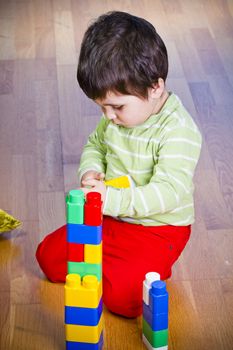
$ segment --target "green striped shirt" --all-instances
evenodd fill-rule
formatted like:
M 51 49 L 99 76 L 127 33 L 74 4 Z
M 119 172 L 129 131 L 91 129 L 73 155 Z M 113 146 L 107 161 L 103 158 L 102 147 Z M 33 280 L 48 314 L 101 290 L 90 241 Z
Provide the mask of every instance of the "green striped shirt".
M 142 124 L 132 128 L 127 128 L 114 124 L 103 116 L 95 130 L 90 136 L 82 154 L 79 171 L 79 179 L 88 170 L 104 171 L 106 180 L 129 174 L 135 184 L 131 188 L 119 189 L 108 187 L 103 211 L 105 215 L 109 215 L 128 222 L 150 226 L 172 225 L 179 226 L 185 226 L 194 223 L 193 182 L 193 175 L 200 154 L 201 144 L 201 135 L 195 123 L 176 95 L 171 93 L 160 112 L 151 116 Z

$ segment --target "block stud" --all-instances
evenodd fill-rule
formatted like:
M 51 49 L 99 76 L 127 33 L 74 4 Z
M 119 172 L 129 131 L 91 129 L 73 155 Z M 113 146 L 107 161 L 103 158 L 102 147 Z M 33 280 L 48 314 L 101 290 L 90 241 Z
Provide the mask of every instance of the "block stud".
M 87 275 L 83 277 L 83 286 L 88 289 L 96 289 L 98 286 L 98 280 L 96 276 L 92 275 Z
M 72 288 L 74 288 L 80 285 L 81 285 L 81 279 L 80 275 L 76 274 L 69 274 L 67 275 L 66 276 L 66 283 L 67 287 Z

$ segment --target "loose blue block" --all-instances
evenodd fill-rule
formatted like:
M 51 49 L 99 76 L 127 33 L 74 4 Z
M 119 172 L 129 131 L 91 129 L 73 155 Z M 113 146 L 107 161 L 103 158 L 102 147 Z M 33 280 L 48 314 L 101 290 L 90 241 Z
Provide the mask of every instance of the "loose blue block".
M 94 326 L 98 325 L 103 309 L 103 306 L 102 297 L 97 308 L 89 308 L 79 307 L 69 306 L 65 306 L 65 324 L 72 324 L 79 325 Z
M 166 283 L 163 281 L 159 280 L 152 283 L 151 288 L 149 292 L 149 307 L 151 308 L 152 314 L 164 314 L 168 313 L 168 293 L 166 289 Z
M 101 350 L 103 346 L 103 333 L 102 331 L 99 342 L 97 343 L 88 343 L 78 342 L 66 341 L 66 350 Z
M 88 244 L 92 244 L 96 245 L 101 243 L 102 239 L 102 225 L 98 226 L 90 226 L 82 224 L 69 224 L 68 222 L 67 227 L 67 241 L 71 243 Z
M 151 308 L 143 302 L 143 317 L 147 322 L 150 326 L 153 331 L 157 331 L 161 330 L 168 329 L 168 313 L 158 314 L 154 314 L 151 312 Z

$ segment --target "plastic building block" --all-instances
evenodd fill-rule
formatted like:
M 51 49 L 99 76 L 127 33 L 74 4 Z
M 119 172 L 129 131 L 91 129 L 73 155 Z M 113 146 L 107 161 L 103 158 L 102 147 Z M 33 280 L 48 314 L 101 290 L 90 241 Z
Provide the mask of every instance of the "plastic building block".
M 92 275 L 97 277 L 98 281 L 101 281 L 102 277 L 102 264 L 93 264 L 82 262 L 69 262 L 69 260 L 67 264 L 68 274 L 78 274 L 82 277 L 81 278 L 87 275 Z
M 158 331 L 153 331 L 150 326 L 145 320 L 143 317 L 143 333 L 144 335 L 152 346 L 156 348 L 166 346 L 168 343 L 168 329 L 166 329 Z
M 77 262 L 83 262 L 84 260 L 84 244 L 80 244 L 67 242 L 67 259 L 68 261 Z
M 65 327 L 66 339 L 67 341 L 71 341 L 89 343 L 96 343 L 99 341 L 103 328 L 103 316 L 101 316 L 98 325 L 94 326 L 86 326 L 82 325 L 66 324 Z
M 102 263 L 102 243 L 101 243 L 97 245 L 84 244 L 84 262 L 89 263 L 95 264 L 99 264 Z
M 83 277 L 82 282 L 80 275 L 76 274 L 69 274 L 66 276 L 65 293 L 65 306 L 72 306 L 88 308 L 97 308 L 100 302 L 102 295 L 102 282 L 99 282 L 96 276 L 88 276 Z
M 84 207 L 84 221 L 85 225 L 94 226 L 100 226 L 102 222 L 102 207 L 101 194 L 97 192 L 89 192 L 86 196 L 86 201 Z
M 151 284 L 155 281 L 160 280 L 160 274 L 156 272 L 148 272 L 145 276 L 145 280 L 143 282 L 143 300 L 146 305 L 149 305 L 149 291 L 151 288 Z
M 156 281 L 152 283 L 152 288 L 150 289 L 149 296 L 149 304 L 153 314 L 157 314 L 168 313 L 168 294 L 166 290 L 166 283 L 163 281 Z
M 84 195 L 83 191 L 79 190 L 71 190 L 67 196 L 66 200 L 67 206 L 67 223 L 74 224 L 83 224 L 84 216 Z
M 142 338 L 143 342 L 147 348 L 147 349 L 152 350 L 168 350 L 168 346 L 166 345 L 167 346 L 158 347 L 154 348 L 156 347 L 152 347 L 152 346 L 144 335 L 143 336 Z
M 147 322 L 150 326 L 153 331 L 168 329 L 168 294 L 166 290 L 166 286 L 165 282 L 161 281 L 156 281 L 152 283 L 151 288 L 149 292 L 149 305 L 146 305 L 143 301 L 143 317 Z
M 143 332 L 143 341 L 149 350 L 154 349 L 167 349 L 168 341 L 168 294 L 166 288 L 166 282 L 159 280 L 158 281 L 159 275 L 154 273 L 148 273 L 145 278 L 143 285 L 143 324 L 142 328 Z M 149 293 L 149 305 L 148 302 L 148 291 Z M 153 279 L 158 279 L 154 282 Z
M 150 326 L 153 331 L 157 331 L 165 329 L 169 328 L 168 327 L 168 313 L 154 314 L 152 312 L 150 307 L 143 302 L 143 317 Z
M 103 332 L 101 335 L 98 343 L 86 343 L 82 342 L 66 341 L 66 350 L 101 350 L 103 346 Z
M 108 186 L 114 187 L 117 188 L 129 188 L 131 184 L 128 176 L 126 175 L 127 176 L 123 176 L 109 180 L 104 181 L 105 185 Z
M 92 326 L 96 326 L 99 322 L 103 310 L 103 306 L 102 297 L 97 308 L 83 308 L 72 306 L 65 306 L 65 323 L 68 324 L 87 325 Z
M 100 244 L 102 240 L 102 226 L 92 226 L 72 224 L 68 223 L 67 226 L 67 241 L 72 243 L 91 244 Z

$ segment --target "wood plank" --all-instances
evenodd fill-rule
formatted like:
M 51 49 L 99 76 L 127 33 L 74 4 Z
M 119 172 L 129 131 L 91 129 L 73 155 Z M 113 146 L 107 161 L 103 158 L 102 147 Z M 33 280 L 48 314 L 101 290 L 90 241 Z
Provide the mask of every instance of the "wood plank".
M 34 86 L 35 74 L 36 68 L 33 60 L 19 60 L 15 62 L 14 87 L 14 103 L 16 108 L 16 112 L 14 116 L 14 129 L 13 127 L 12 132 L 13 154 L 34 154 L 36 149 L 36 131 L 35 108 L 35 99 Z
M 208 29 L 206 28 L 192 28 L 191 30 L 191 34 L 195 43 L 198 53 L 204 69 L 207 75 L 225 75 L 225 71 L 223 66 L 219 55 L 217 51 L 212 37 Z
M 63 190 L 64 186 L 62 163 L 62 152 L 61 135 L 59 119 L 57 80 L 42 80 L 35 82 L 35 96 L 37 131 L 37 154 L 38 160 L 37 164 L 38 168 L 38 179 L 39 191 L 56 191 Z
M 1 291 L 0 305 L 1 309 L 0 324 L 1 333 L 0 331 L 0 348 L 3 349 L 10 349 L 11 340 L 12 338 L 12 334 L 13 330 L 11 320 L 12 322 L 12 318 L 14 307 L 11 306 L 10 297 L 10 295 L 8 291 L 7 292 Z
M 37 163 L 38 173 L 38 183 L 39 191 L 58 191 L 64 189 L 64 184 L 62 164 L 62 148 L 60 136 L 60 132 L 52 129 L 47 129 L 38 131 L 37 136 L 37 145 L 38 159 Z
M 14 33 L 15 41 L 15 45 L 17 58 L 22 59 L 31 59 L 35 58 L 35 33 L 33 23 L 34 23 L 33 2 L 24 2 L 18 1 L 15 5 L 15 15 L 16 13 L 15 22 L 15 35 Z
M 42 0 L 40 1 L 34 1 L 33 4 L 34 21 L 35 39 L 35 51 L 36 57 L 41 58 L 55 58 L 56 54 L 55 41 L 54 31 L 53 14 L 53 7 L 51 1 Z
M 197 124 L 198 124 L 198 119 L 196 116 L 196 111 L 193 99 L 188 86 L 187 81 L 185 77 L 181 78 L 172 78 L 169 74 L 169 78 L 167 80 L 167 85 L 168 89 L 175 93 L 181 100 L 184 106 L 188 111 Z
M 195 82 L 199 81 L 201 76 L 201 80 L 205 80 L 206 75 L 199 56 L 197 51 L 193 44 L 193 42 L 190 31 L 189 33 L 183 33 L 183 35 L 176 37 L 175 43 L 182 65 L 184 71 L 185 77 L 189 82 Z
M 64 164 L 63 170 L 64 172 L 64 176 L 65 184 L 64 182 L 65 189 L 65 193 L 67 193 L 71 190 L 79 187 L 77 175 L 78 167 L 79 165 L 75 163 L 76 164 Z
M 233 102 L 233 87 L 227 75 L 221 75 L 216 80 L 216 76 L 212 76 L 208 78 L 209 83 L 210 81 L 212 93 L 215 100 L 217 106 L 216 106 L 215 110 L 217 110 L 219 106 L 220 108 L 230 106 L 232 110 Z M 224 114 L 218 114 L 222 116 L 221 117 L 225 118 Z
M 38 199 L 39 217 L 40 222 L 39 227 L 39 240 L 41 240 L 49 233 L 62 226 L 66 223 L 66 219 L 65 215 L 66 211 L 65 202 L 65 196 L 63 191 L 61 192 L 43 192 L 39 193 Z
M 178 349 L 182 350 L 189 349 L 197 349 L 196 344 L 198 344 L 198 348 L 204 349 L 206 345 L 201 326 L 199 320 L 199 316 L 196 309 L 197 308 L 196 301 L 193 295 L 193 286 L 190 281 L 176 282 L 168 282 L 168 290 L 170 298 L 169 301 L 170 314 L 169 315 L 169 328 L 170 336 L 169 349 Z
M 227 1 L 216 0 L 214 1 L 206 1 L 204 4 L 205 10 L 208 15 L 208 20 L 212 28 L 215 37 L 221 38 L 228 37 L 232 37 L 233 33 L 233 24 L 232 17 L 230 13 Z
M 72 16 L 70 11 L 56 11 L 54 14 L 54 27 L 55 35 L 56 55 L 57 65 L 75 65 L 77 62 L 77 57 L 75 49 Z
M 0 95 L 8 94 L 12 94 L 13 90 L 13 84 L 14 66 L 14 62 L 10 60 L 1 60 L 0 63 Z
M 166 44 L 168 53 L 169 65 L 169 78 L 172 79 L 183 78 L 184 76 L 184 72 L 181 60 L 177 49 L 176 44 L 174 41 L 167 41 Z
M 15 39 L 15 24 L 14 11 L 12 3 L 8 3 L 8 7 L 7 5 L 6 7 L 4 1 L 0 2 L 0 27 L 1 31 L 0 40 L 0 48 L 1 46 L 0 55 L 0 60 L 11 60 L 15 59 L 16 55 L 16 51 L 14 39 Z
M 175 337 L 173 339 L 173 343 L 174 349 L 187 349 L 189 348 L 196 349 L 195 344 L 197 341 L 199 349 L 205 349 L 207 344 L 212 349 L 230 349 L 232 342 L 232 335 L 230 318 L 226 317 L 221 284 L 219 280 L 213 280 L 186 281 L 175 285 L 177 292 L 172 294 L 179 298 L 175 302 L 175 308 L 172 313 L 170 321 L 171 325 L 170 330 Z M 171 310 L 173 307 L 173 301 L 171 298 Z
M 61 335 L 62 319 L 56 314 L 54 309 L 49 311 L 41 307 L 41 305 L 29 304 L 25 306 L 20 304 L 15 306 L 15 310 L 14 327 L 12 343 L 11 344 L 12 348 L 23 349 L 26 345 L 28 350 L 37 350 L 41 349 L 41 345 L 45 350 L 56 349 L 64 349 L 64 343 Z M 60 293 L 54 293 L 55 298 L 61 302 L 60 297 Z M 50 335 L 55 334 L 55 337 L 51 338 Z M 33 342 L 30 340 L 33 339 Z
M 58 66 L 58 81 L 59 101 L 61 129 L 63 144 L 62 143 L 63 151 L 63 158 L 65 163 L 71 163 L 78 162 L 84 145 L 87 139 L 87 135 L 93 130 L 99 119 L 99 108 L 95 107 L 93 103 L 87 103 L 87 98 L 78 89 L 75 77 L 76 71 L 76 66 Z M 88 113 L 89 109 L 92 114 L 87 117 L 84 116 Z
M 12 196 L 11 200 L 12 202 L 12 211 L 17 218 L 22 221 L 33 220 L 38 221 L 38 199 L 37 195 L 38 191 L 37 182 L 37 173 L 36 160 L 33 155 L 14 155 L 12 159 Z
M 135 319 L 129 319 L 120 317 L 111 313 L 105 308 L 104 311 L 104 322 L 105 326 L 104 343 L 104 350 L 109 350 L 112 348 L 112 344 L 114 344 L 114 350 L 129 349 L 141 350 L 145 349 L 145 348 L 141 340 L 142 324 L 141 318 Z
M 222 37 L 217 40 L 216 43 L 216 48 L 221 58 L 221 60 L 224 66 L 225 72 L 226 70 L 227 77 L 231 83 L 231 86 L 233 86 L 233 67 L 232 63 L 233 51 L 233 39 L 231 38 Z

